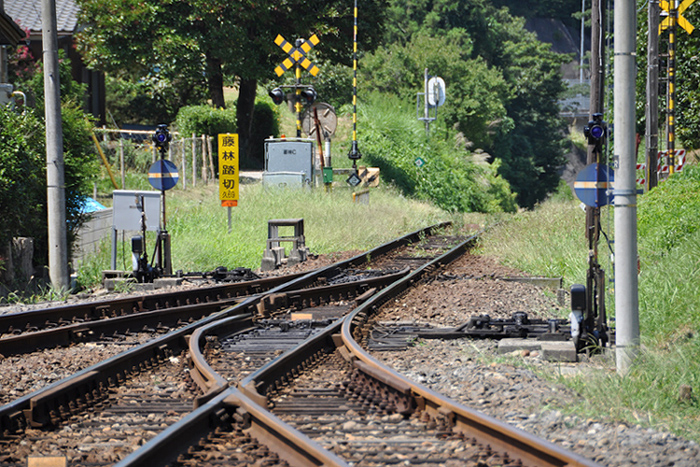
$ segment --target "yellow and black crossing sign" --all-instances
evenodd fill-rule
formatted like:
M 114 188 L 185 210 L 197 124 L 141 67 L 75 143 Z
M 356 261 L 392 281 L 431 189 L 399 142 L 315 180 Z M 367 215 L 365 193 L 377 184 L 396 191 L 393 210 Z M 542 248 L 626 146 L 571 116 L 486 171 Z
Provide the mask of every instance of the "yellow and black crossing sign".
M 664 30 L 672 26 L 674 19 L 678 22 L 676 24 L 680 26 L 690 35 L 694 30 L 694 26 L 686 19 L 681 14 L 696 0 L 684 0 L 678 5 L 677 12 L 677 19 L 673 17 L 672 7 L 667 0 L 661 0 L 660 5 L 661 9 L 665 11 L 668 15 L 664 19 L 659 26 L 659 34 Z M 672 0 L 670 1 L 674 2 L 677 0 Z
M 290 69 L 296 64 L 298 64 L 309 72 L 314 78 L 319 72 L 319 68 L 308 59 L 307 55 L 312 48 L 320 42 L 315 33 L 307 40 L 300 40 L 300 46 L 296 47 L 284 39 L 279 33 L 274 42 L 290 55 L 279 65 L 274 69 L 279 78 L 286 71 Z
M 237 206 L 239 197 L 239 145 L 238 134 L 218 134 L 218 141 L 219 179 L 219 193 L 222 207 L 233 207 Z

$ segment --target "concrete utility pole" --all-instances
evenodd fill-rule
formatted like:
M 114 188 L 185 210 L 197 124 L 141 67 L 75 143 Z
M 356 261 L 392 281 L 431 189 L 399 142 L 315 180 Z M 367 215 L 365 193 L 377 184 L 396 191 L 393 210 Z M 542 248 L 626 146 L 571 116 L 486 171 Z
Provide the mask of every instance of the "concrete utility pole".
M 56 8 L 55 0 L 42 0 L 42 28 L 46 131 L 47 173 L 47 183 L 49 275 L 53 289 L 64 291 L 68 290 L 69 284 L 67 250 L 67 237 L 63 150 L 58 51 Z
M 623 375 L 627 373 L 638 352 L 640 335 L 639 326 L 637 260 L 637 235 L 635 134 L 636 18 L 636 4 L 634 0 L 616 0 L 614 7 L 614 29 L 615 33 L 614 50 L 614 154 L 616 165 L 614 194 L 615 246 L 616 359 L 618 372 Z
M 656 187 L 658 183 L 657 164 L 658 140 L 658 94 L 659 72 L 659 25 L 660 9 L 659 0 L 650 0 L 648 7 L 648 45 L 647 56 L 646 113 L 646 134 L 645 138 L 646 146 L 646 187 L 647 191 Z

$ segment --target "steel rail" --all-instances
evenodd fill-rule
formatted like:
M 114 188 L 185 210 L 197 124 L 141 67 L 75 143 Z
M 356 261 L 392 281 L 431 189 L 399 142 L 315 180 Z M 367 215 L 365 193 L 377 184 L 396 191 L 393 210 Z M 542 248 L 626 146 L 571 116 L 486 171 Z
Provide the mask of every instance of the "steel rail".
M 14 355 L 39 349 L 65 345 L 85 340 L 88 335 L 102 333 L 113 325 L 103 323 L 113 322 L 115 330 L 139 329 L 150 324 L 154 315 L 145 314 L 141 319 L 139 315 L 157 310 L 177 320 L 187 316 L 188 310 L 198 310 L 197 305 L 202 305 L 206 311 L 194 313 L 193 317 L 200 317 L 226 306 L 225 300 L 241 301 L 255 294 L 280 292 L 310 287 L 330 278 L 344 270 L 360 267 L 368 262 L 368 258 L 377 258 L 405 245 L 418 242 L 423 238 L 449 226 L 449 221 L 415 231 L 346 260 L 309 272 L 209 287 L 144 295 L 72 305 L 67 305 L 23 312 L 0 315 L 0 337 L 0 355 Z M 183 308 L 181 313 L 174 308 Z
M 265 372 L 282 377 L 291 367 L 296 366 L 294 351 L 287 352 L 266 365 L 238 384 L 246 389 L 239 391 L 229 386 L 229 382 L 213 371 L 202 354 L 201 345 L 208 335 L 233 334 L 230 328 L 233 317 L 219 321 L 213 321 L 195 330 L 189 340 L 191 376 L 207 394 L 197 399 L 198 408 L 189 416 L 172 426 L 118 464 L 118 467 L 128 467 L 162 465 L 177 457 L 188 446 L 195 446 L 202 438 L 202 432 L 213 429 L 209 424 L 206 428 L 203 423 L 211 423 L 213 407 L 225 400 L 250 401 L 245 410 L 251 416 L 251 434 L 277 452 L 293 465 L 349 466 L 345 461 L 321 448 L 318 444 L 263 409 L 266 405 L 265 397 L 261 396 L 255 379 L 258 374 Z M 271 291 L 263 297 L 252 298 L 246 301 L 245 306 L 254 307 L 263 315 L 278 307 L 290 306 L 291 302 L 302 303 L 306 300 L 301 296 L 309 292 L 302 289 L 287 293 L 286 290 L 307 286 L 322 276 L 330 277 L 340 269 L 361 265 L 367 262 L 368 255 L 380 256 L 396 248 L 396 242 L 390 242 L 360 255 L 317 272 L 315 278 L 302 278 Z M 337 320 L 324 331 L 308 339 L 298 347 L 304 350 L 303 365 L 312 361 L 318 352 L 331 351 L 335 348 L 335 338 L 340 330 L 341 320 Z M 422 229 L 402 238 L 401 244 L 415 243 L 450 224 L 443 224 L 426 229 Z M 378 278 L 388 284 L 401 277 L 405 277 L 408 271 L 403 271 L 390 278 Z M 374 288 L 367 291 L 360 303 L 374 293 Z M 333 287 L 324 288 L 330 295 Z M 236 308 L 243 309 L 244 303 Z M 255 422 L 264 418 L 265 422 Z
M 398 411 L 405 414 L 418 410 L 425 411 L 433 418 L 444 422 L 453 429 L 491 446 L 495 450 L 520 459 L 528 466 L 589 467 L 601 467 L 597 463 L 562 448 L 538 437 L 458 403 L 408 379 L 374 359 L 358 344 L 353 336 L 361 325 L 384 304 L 420 281 L 438 267 L 447 264 L 462 255 L 474 241 L 473 237 L 430 263 L 416 270 L 372 297 L 344 318 L 330 326 L 323 332 L 311 338 L 293 352 L 289 352 L 250 375 L 239 383 L 239 389 L 251 399 L 263 406 L 267 405 L 266 394 L 274 389 L 276 385 L 289 379 L 320 353 L 328 353 L 338 348 L 342 356 L 370 380 L 375 381 L 376 393 L 391 391 L 393 400 Z
M 115 465 L 115 467 L 149 467 L 172 464 L 183 453 L 184 447 L 199 445 L 206 440 L 206 434 L 216 431 L 222 418 L 232 419 L 243 425 L 244 431 L 264 444 L 274 447 L 274 451 L 291 465 L 302 466 L 349 467 L 343 460 L 293 428 L 280 429 L 286 425 L 275 416 L 262 408 L 235 388 L 228 388 L 192 412 L 177 423 L 169 427 L 147 443 L 144 447 L 134 452 Z
M 177 354 L 187 348 L 187 337 L 195 331 L 203 322 L 196 322 L 132 349 L 126 351 L 39 390 L 26 395 L 0 408 L 0 434 L 13 433 L 27 426 L 38 427 L 54 424 L 56 416 L 66 411 L 76 411 L 77 400 L 87 403 L 98 398 L 108 387 L 126 379 L 130 374 L 138 372 L 152 365 L 158 364 L 171 355 Z M 250 325 L 250 314 L 246 313 L 235 317 L 236 322 L 242 329 Z
M 433 417 L 446 420 L 453 428 L 479 440 L 497 450 L 518 456 L 529 465 L 535 466 L 600 467 L 597 463 L 569 451 L 543 439 L 454 401 L 424 386 L 409 379 L 375 359 L 355 340 L 361 332 L 359 329 L 384 303 L 401 293 L 433 270 L 429 264 L 414 271 L 407 276 L 378 294 L 354 310 L 343 320 L 340 339 L 347 355 L 357 369 L 377 380 L 412 398 L 414 408 L 427 411 Z M 446 263 L 456 258 L 454 254 L 457 250 L 464 248 L 471 239 L 447 254 Z
M 348 300 L 353 299 L 359 304 L 367 299 L 378 290 L 391 284 L 406 275 L 410 272 L 406 269 L 398 273 L 386 275 L 362 281 L 308 289 L 295 290 L 284 293 L 280 292 L 264 295 L 255 305 L 255 309 L 258 315 L 268 315 L 280 309 L 294 308 L 301 309 L 303 304 L 318 303 L 326 303 L 343 298 Z M 208 336 L 229 336 L 233 334 L 230 324 L 231 318 L 212 322 L 197 329 L 192 335 L 189 341 L 190 374 L 198 385 L 205 395 L 197 399 L 198 403 L 204 402 L 224 389 L 229 386 L 229 382 L 213 370 L 203 354 L 203 346 Z M 255 302 L 251 302 L 248 306 L 251 308 Z
M 120 316 L 187 305 L 203 304 L 219 301 L 223 298 L 243 297 L 264 292 L 294 279 L 307 275 L 307 272 L 293 274 L 212 286 L 194 288 L 182 291 L 171 291 L 95 301 L 85 303 L 64 305 L 0 315 L 0 335 L 24 331 L 28 329 L 62 326 L 72 323 L 79 323 L 111 316 Z
M 92 341 L 111 336 L 115 333 L 136 332 L 156 326 L 170 328 L 183 321 L 196 320 L 230 307 L 235 303 L 241 303 L 239 298 L 227 300 L 148 311 L 113 318 L 90 321 L 13 336 L 0 339 L 0 354 L 7 356 L 29 353 L 38 350 L 70 345 L 81 342 Z
M 230 307 L 133 349 L 124 352 L 96 365 L 83 370 L 68 378 L 61 380 L 0 407 L 0 437 L 17 432 L 28 426 L 38 427 L 52 424 L 61 410 L 77 411 L 74 400 L 90 401 L 107 386 L 125 378 L 129 374 L 165 358 L 164 352 L 168 349 L 183 350 L 187 345 L 187 337 L 195 332 L 197 328 L 218 320 L 240 315 L 242 320 L 248 320 L 255 313 L 255 309 L 261 300 L 261 296 L 253 295 L 234 306 Z M 442 223 L 427 228 L 418 230 L 347 260 L 308 273 L 272 288 L 269 293 L 282 293 L 298 288 L 309 287 L 323 277 L 328 278 L 341 269 L 357 266 L 367 262 L 367 257 L 377 257 L 403 245 L 418 241 L 451 224 Z

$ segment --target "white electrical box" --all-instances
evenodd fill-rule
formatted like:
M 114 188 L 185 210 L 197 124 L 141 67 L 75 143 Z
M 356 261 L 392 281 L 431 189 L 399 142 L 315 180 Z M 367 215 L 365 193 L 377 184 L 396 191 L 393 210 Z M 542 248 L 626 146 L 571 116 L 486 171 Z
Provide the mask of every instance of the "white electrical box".
M 313 183 L 315 173 L 314 170 L 315 164 L 314 141 L 310 139 L 270 139 L 265 141 L 265 173 L 303 173 L 303 182 L 310 185 Z
M 264 188 L 300 188 L 305 186 L 305 173 L 301 172 L 264 172 L 262 175 L 262 183 Z
M 146 231 L 158 231 L 160 223 L 161 193 L 156 191 L 139 191 L 115 190 L 113 193 L 113 230 L 142 231 L 142 205 L 145 209 L 146 225 Z

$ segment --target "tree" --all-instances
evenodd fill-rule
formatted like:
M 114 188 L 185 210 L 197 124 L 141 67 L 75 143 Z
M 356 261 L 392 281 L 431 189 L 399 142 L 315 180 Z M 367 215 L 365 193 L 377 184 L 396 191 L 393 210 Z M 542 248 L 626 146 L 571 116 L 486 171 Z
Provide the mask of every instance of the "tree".
M 472 49 L 469 40 L 460 40 L 459 35 L 450 33 L 435 38 L 422 30 L 413 36 L 412 40 L 403 45 L 399 41 L 383 47 L 364 59 L 361 74 L 361 86 L 368 92 L 376 91 L 394 94 L 401 97 L 408 103 L 415 105 L 417 92 L 423 91 L 425 67 L 433 74 L 438 74 L 446 81 L 448 97 L 444 106 L 439 109 L 439 115 L 448 127 L 460 132 L 479 149 L 491 146 L 495 129 L 509 123 L 504 103 L 508 101 L 509 91 L 501 72 L 488 66 L 481 57 L 471 58 Z
M 8 240 L 16 236 L 29 236 L 35 239 L 35 261 L 46 265 L 48 248 L 47 243 L 47 208 L 45 132 L 43 117 L 44 86 L 42 69 L 40 65 L 34 72 L 20 75 L 25 81 L 14 83 L 30 93 L 36 102 L 35 108 L 25 108 L 22 114 L 5 106 L 0 106 L 0 210 L 3 214 L 0 220 L 0 245 L 5 245 Z M 60 74 L 62 105 L 62 118 L 66 206 L 69 235 L 69 243 L 75 238 L 74 234 L 85 219 L 81 209 L 98 170 L 97 159 L 91 140 L 93 124 L 80 107 L 84 93 L 84 87 L 72 80 L 70 62 L 60 53 Z
M 549 45 L 539 42 L 534 34 L 524 30 L 524 19 L 511 16 L 506 8 L 497 8 L 488 0 L 391 0 L 388 12 L 386 39 L 390 44 L 376 54 L 382 56 L 381 62 L 390 63 L 386 70 L 380 70 L 373 76 L 367 75 L 368 80 L 413 95 L 424 86 L 416 79 L 408 81 L 400 69 L 411 68 L 413 73 L 430 63 L 430 72 L 441 75 L 449 73 L 448 92 L 450 102 L 441 109 L 445 119 L 458 127 L 469 139 L 503 162 L 499 171 L 511 184 L 522 207 L 532 207 L 558 186 L 558 169 L 563 163 L 564 121 L 558 117 L 557 101 L 565 88 L 558 69 L 569 57 L 551 52 Z M 420 47 L 426 38 L 449 37 L 458 50 L 431 38 L 433 45 Z
M 93 67 L 104 71 L 127 73 L 140 77 L 157 73 L 172 79 L 179 75 L 184 83 L 197 85 L 205 79 L 212 105 L 225 108 L 223 89 L 225 81 L 238 86 L 237 121 L 241 152 L 245 152 L 251 129 L 258 80 L 272 79 L 274 67 L 286 57 L 274 42 L 276 35 L 281 34 L 291 42 L 298 38 L 307 38 L 315 32 L 322 39 L 322 45 L 313 51 L 319 57 L 334 61 L 342 60 L 349 64 L 352 35 L 352 4 L 343 1 L 301 0 L 264 1 L 238 0 L 78 0 L 81 7 L 81 22 L 87 26 L 78 36 L 79 50 Z M 363 48 L 374 48 L 380 36 L 385 0 L 372 0 L 363 5 Z

